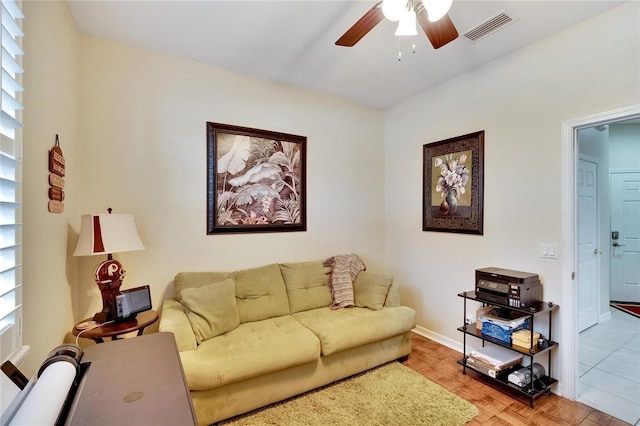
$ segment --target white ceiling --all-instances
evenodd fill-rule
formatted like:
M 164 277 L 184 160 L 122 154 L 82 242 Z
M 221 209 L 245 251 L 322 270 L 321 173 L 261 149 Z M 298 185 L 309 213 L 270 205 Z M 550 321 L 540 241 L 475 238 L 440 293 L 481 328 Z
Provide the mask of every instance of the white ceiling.
M 614 0 L 526 1 L 505 1 L 455 0 L 449 14 L 460 35 L 503 10 L 519 19 L 473 45 L 462 36 L 436 51 L 418 26 L 418 36 L 410 37 L 416 45 L 416 53 L 410 53 L 410 41 L 394 36 L 395 24 L 384 20 L 352 48 L 334 46 L 335 41 L 377 1 L 358 0 L 295 0 L 247 0 L 171 1 L 162 0 L 122 1 L 70 0 L 68 4 L 80 32 L 207 63 L 243 73 L 328 94 L 341 96 L 369 106 L 387 108 L 446 80 L 601 13 L 622 3 Z M 398 50 L 403 48 L 403 61 L 397 61 Z

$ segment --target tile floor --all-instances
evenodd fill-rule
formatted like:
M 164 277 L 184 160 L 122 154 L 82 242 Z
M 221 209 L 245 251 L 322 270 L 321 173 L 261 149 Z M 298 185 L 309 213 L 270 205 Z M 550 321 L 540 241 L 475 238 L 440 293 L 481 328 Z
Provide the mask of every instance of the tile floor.
M 612 318 L 587 329 L 579 334 L 579 368 L 578 401 L 618 418 L 632 425 L 640 426 L 640 319 L 611 307 Z

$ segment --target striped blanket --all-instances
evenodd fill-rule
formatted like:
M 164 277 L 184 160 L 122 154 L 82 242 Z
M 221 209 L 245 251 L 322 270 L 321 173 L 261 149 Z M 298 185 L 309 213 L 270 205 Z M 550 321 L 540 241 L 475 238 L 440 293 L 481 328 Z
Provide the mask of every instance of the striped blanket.
M 329 286 L 331 291 L 332 299 L 331 309 L 336 309 L 354 306 L 354 298 L 353 283 L 358 273 L 366 269 L 364 262 L 355 254 L 333 256 L 323 262 L 323 266 L 331 268 L 329 272 Z

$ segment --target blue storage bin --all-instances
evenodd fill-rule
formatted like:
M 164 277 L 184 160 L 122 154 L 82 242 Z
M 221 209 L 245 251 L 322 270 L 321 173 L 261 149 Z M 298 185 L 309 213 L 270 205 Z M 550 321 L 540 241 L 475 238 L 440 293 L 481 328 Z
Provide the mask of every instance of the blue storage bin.
M 502 324 L 497 323 L 490 320 L 485 320 L 482 325 L 482 334 L 499 340 L 507 344 L 511 344 L 511 337 L 512 333 L 518 330 L 525 329 L 529 329 L 529 318 L 526 318 L 524 321 L 514 327 L 510 325 Z

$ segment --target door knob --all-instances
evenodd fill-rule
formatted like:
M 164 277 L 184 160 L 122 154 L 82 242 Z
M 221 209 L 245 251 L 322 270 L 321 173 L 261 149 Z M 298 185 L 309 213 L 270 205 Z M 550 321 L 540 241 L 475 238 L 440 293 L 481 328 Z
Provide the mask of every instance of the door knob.
M 623 247 L 627 245 L 624 244 L 620 244 L 616 241 L 615 240 L 612 244 L 613 247 Z

